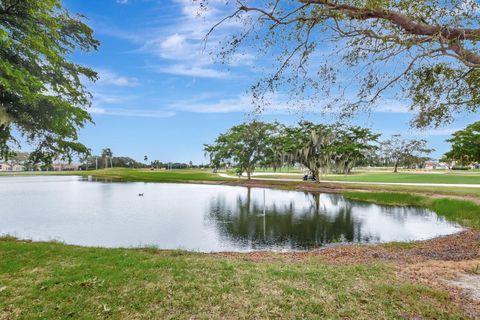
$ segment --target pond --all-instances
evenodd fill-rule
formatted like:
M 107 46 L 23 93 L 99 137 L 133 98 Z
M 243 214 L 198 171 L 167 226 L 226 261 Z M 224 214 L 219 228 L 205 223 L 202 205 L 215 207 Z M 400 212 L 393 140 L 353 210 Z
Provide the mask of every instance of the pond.
M 181 249 L 205 252 L 266 250 L 302 250 L 315 248 L 334 243 L 370 243 L 421 240 L 454 233 L 462 230 L 460 226 L 450 222 L 426 209 L 410 207 L 391 207 L 347 200 L 339 194 L 324 194 L 218 185 L 142 183 L 100 182 L 74 176 L 34 176 L 30 177 L 0 177 L 0 235 L 11 235 L 23 239 L 38 241 L 58 240 L 68 244 L 88 246 L 117 247 L 155 246 L 162 249 Z

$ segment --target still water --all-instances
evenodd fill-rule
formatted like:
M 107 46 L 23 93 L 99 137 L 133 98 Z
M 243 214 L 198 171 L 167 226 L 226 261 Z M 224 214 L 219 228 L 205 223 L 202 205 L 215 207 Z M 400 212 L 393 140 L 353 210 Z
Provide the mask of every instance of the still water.
M 211 185 L 181 184 L 100 182 L 72 176 L 36 176 L 32 177 L 0 177 L 0 235 L 12 235 L 19 238 L 37 241 L 55 240 L 77 245 L 111 247 L 131 247 L 152 245 L 164 249 L 181 249 L 203 251 L 300 250 L 314 248 L 333 243 L 344 242 L 367 243 L 420 240 L 458 232 L 461 228 L 426 209 L 407 207 L 393 207 L 350 201 L 337 194 L 322 194 L 254 188 Z M 144 193 L 143 197 L 137 194 Z

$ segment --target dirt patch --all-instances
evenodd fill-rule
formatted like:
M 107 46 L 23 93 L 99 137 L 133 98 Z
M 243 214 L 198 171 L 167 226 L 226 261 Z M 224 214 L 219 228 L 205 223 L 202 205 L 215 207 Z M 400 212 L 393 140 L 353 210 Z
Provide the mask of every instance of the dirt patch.
M 465 200 L 470 201 L 476 204 L 480 204 L 480 198 L 472 196 L 464 195 L 444 195 L 435 193 L 431 193 L 427 192 L 428 193 L 418 193 L 418 194 L 427 196 L 433 198 L 437 199 L 446 198 L 458 200 Z
M 445 290 L 449 293 L 449 297 L 467 313 L 472 319 L 480 319 L 480 275 L 471 273 L 476 269 L 480 262 L 480 259 L 475 260 L 453 261 L 441 261 L 433 260 L 410 264 L 402 264 L 398 265 L 397 275 L 401 278 L 426 285 L 426 286 L 440 288 Z
M 471 298 L 475 300 L 480 301 L 480 275 L 476 274 L 459 274 L 456 279 L 450 281 L 450 285 L 451 284 L 460 288 Z

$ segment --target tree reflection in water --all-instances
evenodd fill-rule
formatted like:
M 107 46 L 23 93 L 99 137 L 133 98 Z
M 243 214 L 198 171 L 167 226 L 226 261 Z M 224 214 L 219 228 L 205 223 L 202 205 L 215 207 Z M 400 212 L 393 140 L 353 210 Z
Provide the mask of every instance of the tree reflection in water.
M 353 218 L 352 209 L 352 203 L 346 200 L 340 195 L 333 194 L 303 193 L 309 205 L 297 206 L 294 199 L 279 202 L 273 201 L 268 201 L 268 190 L 264 216 L 264 208 L 263 197 L 252 197 L 252 188 L 247 188 L 244 196 L 238 196 L 235 205 L 230 204 L 221 196 L 214 198 L 210 203 L 208 218 L 216 227 L 224 240 L 239 243 L 257 249 L 264 247 L 280 247 L 292 249 L 307 249 L 321 246 L 325 244 L 339 242 L 362 242 L 379 241 L 376 237 L 369 234 L 362 234 L 362 220 Z M 327 203 L 322 203 L 325 199 Z

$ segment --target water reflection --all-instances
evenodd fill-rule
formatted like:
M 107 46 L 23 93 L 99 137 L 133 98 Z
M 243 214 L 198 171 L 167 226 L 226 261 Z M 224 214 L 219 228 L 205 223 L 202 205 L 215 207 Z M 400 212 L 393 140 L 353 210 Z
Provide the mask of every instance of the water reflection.
M 296 249 L 309 249 L 325 245 L 330 243 L 349 242 L 365 243 L 387 241 L 407 241 L 427 238 L 429 233 L 444 232 L 454 225 L 426 209 L 410 207 L 398 207 L 382 206 L 361 202 L 349 201 L 338 194 L 331 194 L 305 193 L 296 192 L 297 197 L 285 198 L 281 201 L 269 199 L 264 200 L 257 194 L 252 197 L 252 189 L 248 188 L 242 195 L 238 195 L 234 204 L 223 195 L 219 195 L 210 201 L 207 218 L 215 224 L 223 240 L 247 247 L 258 249 L 273 247 Z M 268 194 L 275 199 L 278 191 L 268 190 Z M 297 195 L 303 195 L 303 204 Z M 443 226 L 438 228 L 438 224 Z
M 110 247 L 122 247 L 154 245 L 164 249 L 174 249 L 179 248 L 206 252 L 215 251 L 282 250 L 307 249 L 338 242 L 378 242 L 420 240 L 453 233 L 462 229 L 426 209 L 402 207 L 392 207 L 349 201 L 336 194 L 320 194 L 266 189 L 207 185 L 101 182 L 75 177 L 0 177 L 0 234 L 8 234 L 40 241 L 56 239 L 70 244 Z M 144 192 L 144 197 L 137 196 Z
M 208 217 L 215 222 L 221 236 L 226 240 L 241 243 L 257 248 L 272 246 L 286 246 L 301 249 L 314 247 L 333 242 L 362 242 L 361 226 L 363 222 L 355 220 L 352 214 L 352 207 L 347 203 L 343 206 L 337 206 L 335 212 L 330 211 L 327 215 L 327 206 L 320 201 L 324 198 L 319 194 L 307 193 L 303 194 L 308 205 L 303 207 L 297 208 L 293 199 L 285 203 L 279 204 L 275 203 L 264 206 L 262 199 L 252 199 L 251 194 L 252 190 L 248 189 L 244 197 L 239 195 L 234 204 L 228 203 L 223 195 L 211 200 Z M 342 197 L 338 195 L 328 195 L 331 203 L 339 203 Z M 372 236 L 368 235 L 363 241 L 370 241 Z

